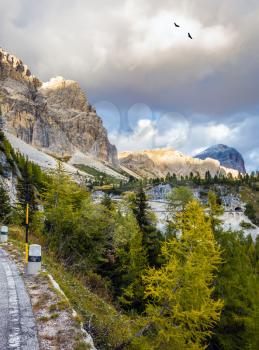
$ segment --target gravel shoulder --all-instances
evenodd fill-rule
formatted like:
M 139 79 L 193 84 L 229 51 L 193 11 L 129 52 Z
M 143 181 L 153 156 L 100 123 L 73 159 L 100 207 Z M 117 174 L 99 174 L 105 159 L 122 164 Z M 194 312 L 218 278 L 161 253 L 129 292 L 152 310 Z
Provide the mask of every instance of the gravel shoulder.
M 36 327 L 38 336 L 39 346 L 31 346 L 28 350 L 80 350 L 95 349 L 86 333 L 81 326 L 81 321 L 70 305 L 68 300 L 62 292 L 57 287 L 47 272 L 43 272 L 35 276 L 29 276 L 24 273 L 24 266 L 23 257 L 20 251 L 11 241 L 1 246 L 2 250 L 6 251 L 15 263 L 11 263 L 17 267 L 17 274 L 21 276 L 19 280 L 23 280 L 30 298 L 31 307 L 36 323 Z M 3 330 L 0 330 L 0 340 L 2 336 Z M 1 307 L 3 302 L 1 297 L 0 305 Z M 0 350 L 5 350 L 10 348 L 0 348 Z M 3 329 L 7 326 L 3 323 Z M 23 350 L 27 350 L 27 348 L 20 348 Z M 0 268 L 0 278 L 2 277 Z M 2 296 L 0 291 L 0 297 Z

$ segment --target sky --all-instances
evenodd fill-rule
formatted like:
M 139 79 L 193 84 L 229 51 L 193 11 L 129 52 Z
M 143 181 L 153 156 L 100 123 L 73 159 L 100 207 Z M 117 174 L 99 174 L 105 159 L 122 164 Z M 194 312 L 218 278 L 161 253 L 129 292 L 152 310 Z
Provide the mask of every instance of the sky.
M 10 1 L 0 0 L 0 46 L 19 57 L 29 66 L 32 73 L 44 81 L 58 75 L 78 81 L 88 98 L 91 104 L 95 105 L 107 128 L 110 140 L 117 146 L 118 150 L 138 150 L 162 147 L 171 147 L 190 155 L 194 155 L 213 144 L 222 143 L 237 148 L 244 157 L 248 171 L 259 170 L 259 9 L 259 0 L 101 0 L 14 0 Z M 192 34 L 193 40 L 188 39 L 188 31 Z M 174 22 L 179 24 L 180 28 L 174 27 Z

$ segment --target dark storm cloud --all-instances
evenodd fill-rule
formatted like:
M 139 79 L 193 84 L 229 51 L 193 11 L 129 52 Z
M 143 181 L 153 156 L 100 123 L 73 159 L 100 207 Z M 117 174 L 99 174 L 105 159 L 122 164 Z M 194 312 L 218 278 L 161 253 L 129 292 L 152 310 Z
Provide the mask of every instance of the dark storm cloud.
M 39 1 L 27 0 L 15 0 L 11 2 L 0 0 L 0 45 L 20 58 L 29 65 L 33 73 L 43 80 L 48 80 L 51 76 L 60 75 L 77 80 L 87 92 L 92 103 L 105 100 L 114 105 L 117 110 L 126 112 L 134 103 L 143 102 L 152 110 L 152 114 L 164 114 L 168 112 L 178 112 L 184 115 L 189 124 L 189 129 L 193 130 L 191 143 L 181 147 L 188 152 L 208 146 L 213 142 L 219 141 L 237 146 L 245 155 L 250 168 L 258 166 L 256 153 L 259 147 L 257 134 L 259 127 L 258 114 L 259 69 L 259 45 L 257 35 L 259 31 L 259 2 L 254 0 L 185 0 L 181 1 L 129 0 L 125 1 L 113 0 L 106 1 L 102 0 L 43 0 Z M 173 28 L 173 19 L 181 24 L 180 30 Z M 208 134 L 208 139 L 198 137 L 200 131 Z M 159 125 L 148 125 L 143 122 L 142 127 L 159 128 Z M 213 128 L 218 128 L 218 138 L 213 138 Z M 186 37 L 189 30 L 195 38 L 191 41 Z M 107 118 L 111 116 L 108 110 Z

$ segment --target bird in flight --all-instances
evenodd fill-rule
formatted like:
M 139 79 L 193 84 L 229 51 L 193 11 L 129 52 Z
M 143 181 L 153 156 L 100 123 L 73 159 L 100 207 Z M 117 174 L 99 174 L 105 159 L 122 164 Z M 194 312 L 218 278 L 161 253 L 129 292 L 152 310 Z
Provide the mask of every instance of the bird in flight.
M 178 27 L 179 29 L 180 25 L 178 25 L 175 21 L 174 24 L 177 29 Z M 188 37 L 191 39 L 193 39 L 193 38 L 189 32 L 188 33 Z

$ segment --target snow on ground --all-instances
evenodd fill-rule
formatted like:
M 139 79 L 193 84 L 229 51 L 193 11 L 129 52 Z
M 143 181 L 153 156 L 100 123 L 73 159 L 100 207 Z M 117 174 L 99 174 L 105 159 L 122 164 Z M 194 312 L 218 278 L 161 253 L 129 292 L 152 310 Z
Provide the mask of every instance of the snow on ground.
M 97 160 L 90 155 L 89 154 L 87 155 L 77 150 L 74 154 L 69 160 L 69 164 L 79 164 L 88 166 L 93 168 L 108 175 L 112 176 L 116 178 L 126 180 L 127 178 L 104 164 L 100 161 Z
M 32 161 L 37 164 L 41 167 L 45 169 L 55 169 L 57 166 L 57 160 L 53 157 L 45 153 L 26 143 L 20 139 L 11 134 L 6 131 L 5 130 L 5 135 L 11 144 L 13 148 L 20 151 L 20 153 L 28 157 L 29 160 Z M 71 174 L 78 174 L 92 178 L 92 176 L 87 174 L 84 172 L 80 171 L 71 165 L 66 163 L 62 162 L 62 164 L 65 170 L 66 171 Z

